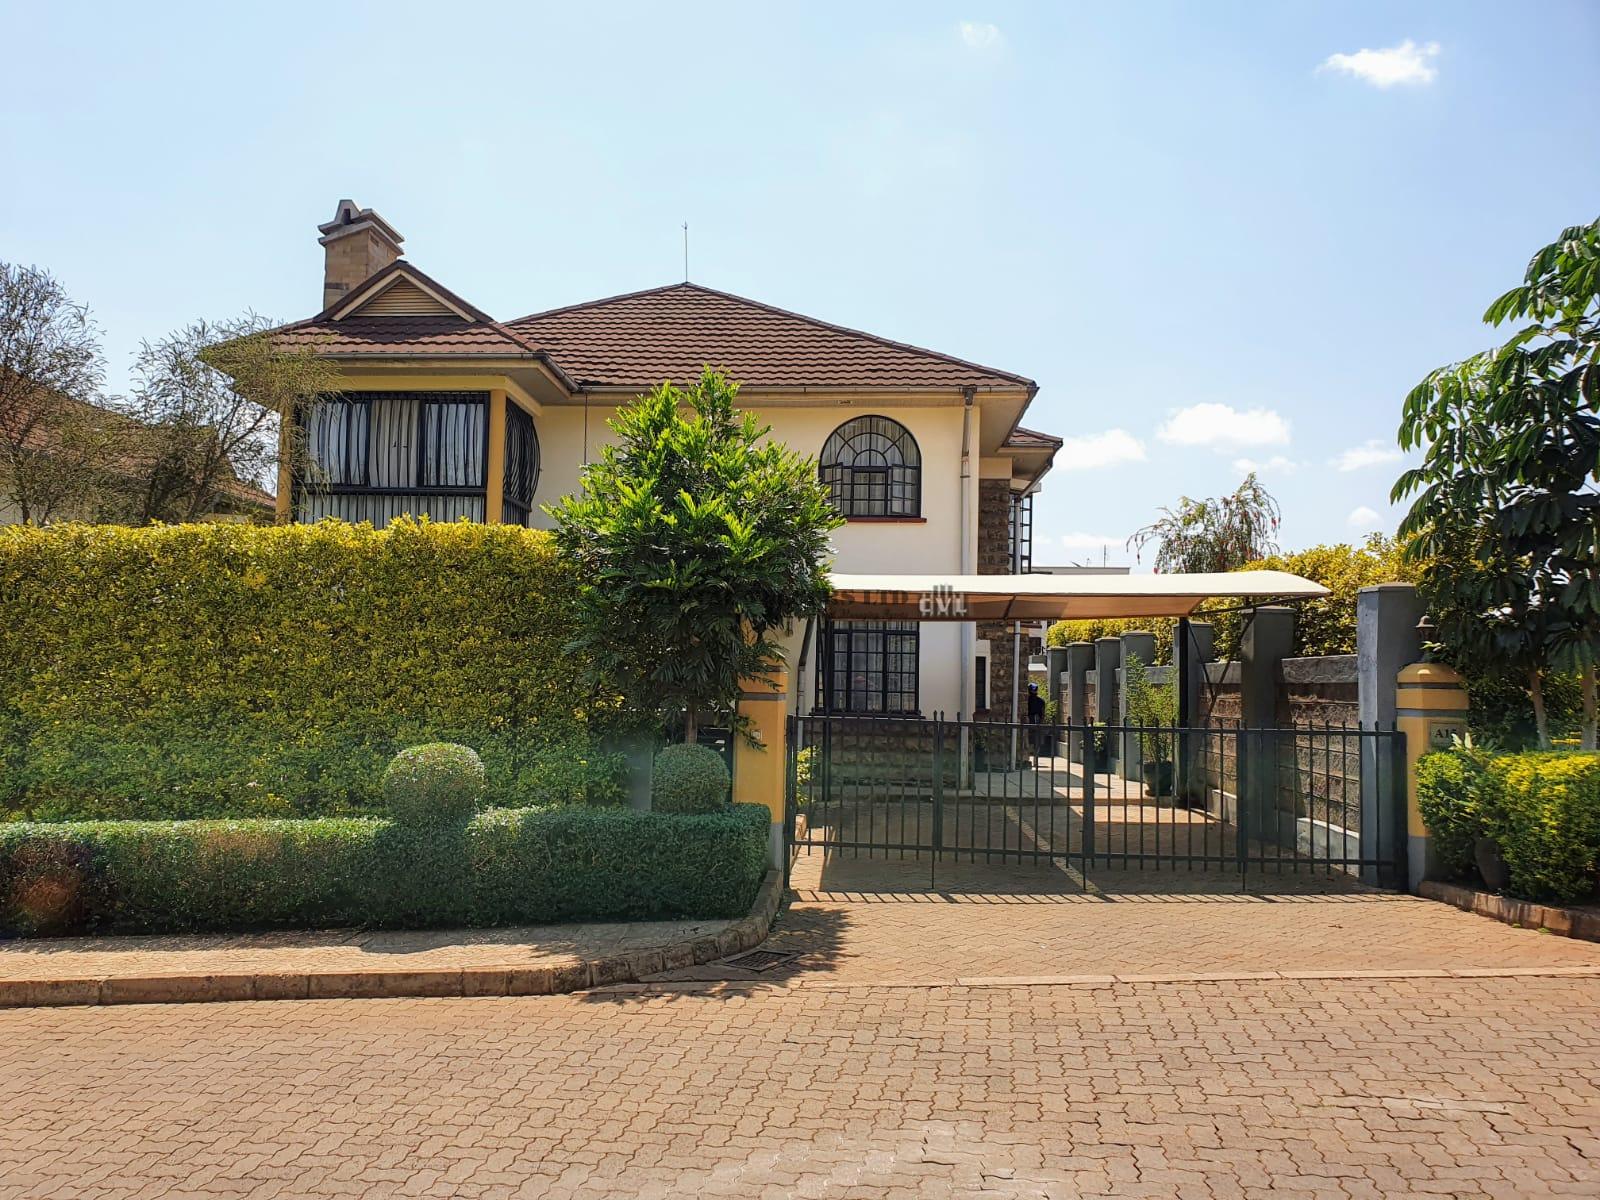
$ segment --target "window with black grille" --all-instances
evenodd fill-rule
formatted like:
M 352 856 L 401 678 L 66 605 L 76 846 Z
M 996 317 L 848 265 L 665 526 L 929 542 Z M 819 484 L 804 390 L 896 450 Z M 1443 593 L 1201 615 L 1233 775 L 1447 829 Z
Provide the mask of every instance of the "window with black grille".
M 531 514 L 540 471 L 540 448 L 532 417 L 514 402 L 507 399 L 503 511 L 503 522 L 527 526 Z
M 319 400 L 302 417 L 305 460 L 297 473 L 296 506 L 298 520 L 313 521 L 329 516 L 383 527 L 398 515 L 427 516 L 437 521 L 484 520 L 488 395 L 480 392 L 393 392 L 352 392 Z
M 920 517 L 920 452 L 914 437 L 899 423 L 881 416 L 861 416 L 842 424 L 827 438 L 819 458 L 819 477 L 829 489 L 834 503 L 844 517 Z
M 1033 495 L 1013 492 L 1010 498 L 1009 551 L 1012 572 L 1019 574 L 1031 573 L 1032 567 L 1033 531 Z
M 817 685 L 817 706 L 827 711 L 851 713 L 915 713 L 919 711 L 919 626 L 914 623 L 839 620 L 828 622 L 823 626 Z

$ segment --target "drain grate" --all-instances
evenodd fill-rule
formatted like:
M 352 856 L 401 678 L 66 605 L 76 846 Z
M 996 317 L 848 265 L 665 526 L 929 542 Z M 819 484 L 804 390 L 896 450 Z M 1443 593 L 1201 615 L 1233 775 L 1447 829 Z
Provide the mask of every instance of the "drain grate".
M 737 967 L 741 969 L 763 972 L 792 961 L 798 957 L 798 952 L 785 952 L 761 949 L 753 949 L 728 958 L 723 961 L 725 965 Z

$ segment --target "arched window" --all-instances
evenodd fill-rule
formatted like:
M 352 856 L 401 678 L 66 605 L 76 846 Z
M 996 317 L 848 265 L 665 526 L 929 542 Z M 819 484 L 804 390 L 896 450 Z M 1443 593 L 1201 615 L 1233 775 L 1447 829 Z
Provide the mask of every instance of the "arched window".
M 824 443 L 819 462 L 819 478 L 830 490 L 834 504 L 845 517 L 915 517 L 920 515 L 920 452 L 912 435 L 901 424 L 879 415 L 854 418 L 837 428 Z

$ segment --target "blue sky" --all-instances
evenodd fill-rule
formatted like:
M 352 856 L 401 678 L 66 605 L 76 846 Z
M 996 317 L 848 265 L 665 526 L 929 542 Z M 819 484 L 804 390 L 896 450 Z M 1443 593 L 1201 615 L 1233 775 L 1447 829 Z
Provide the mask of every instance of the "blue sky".
M 319 306 L 321 257 L 314 230 L 343 195 L 377 208 L 407 236 L 407 257 L 498 318 L 679 279 L 682 221 L 691 223 L 691 275 L 699 282 L 1033 376 L 1041 388 L 1026 423 L 1070 439 L 1037 509 L 1039 559 L 1129 561 L 1121 541 L 1164 503 L 1232 488 L 1251 460 L 1283 504 L 1288 548 L 1391 527 L 1392 438 L 1401 397 L 1430 368 L 1488 344 L 1479 314 L 1558 229 L 1600 214 L 1600 5 L 1471 3 L 584 5 L 40 5 L 2 2 L 0 35 L 13 48 L 0 81 L 0 152 L 12 178 L 0 192 L 0 257 L 49 267 L 105 328 L 109 386 L 123 388 L 136 344 L 203 315 L 307 316 Z

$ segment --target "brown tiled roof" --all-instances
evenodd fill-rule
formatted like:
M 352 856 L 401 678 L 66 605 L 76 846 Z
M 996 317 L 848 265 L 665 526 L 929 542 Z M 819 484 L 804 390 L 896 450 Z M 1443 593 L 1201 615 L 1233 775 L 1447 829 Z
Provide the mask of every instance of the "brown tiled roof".
M 1064 443 L 1062 438 L 1022 427 L 1015 426 L 1003 445 L 1013 448 L 1023 448 L 1056 449 L 1061 447 Z
M 978 387 L 1035 388 L 1027 378 L 800 315 L 696 284 L 682 283 L 538 313 L 505 324 L 549 355 L 580 385 L 648 387 L 667 379 L 681 383 L 697 377 L 704 365 L 722 368 L 743 384 L 754 387 L 938 388 Z
M 401 354 L 455 356 L 466 354 L 523 355 L 529 348 L 493 322 L 469 322 L 450 316 L 434 316 L 353 316 L 337 321 L 319 317 L 281 327 L 274 334 L 286 345 L 313 348 L 330 355 L 390 355 Z

